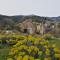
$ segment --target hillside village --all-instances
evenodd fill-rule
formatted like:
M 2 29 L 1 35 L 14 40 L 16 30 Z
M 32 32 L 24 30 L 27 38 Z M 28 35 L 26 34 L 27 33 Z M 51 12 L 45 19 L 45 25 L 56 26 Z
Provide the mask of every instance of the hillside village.
M 51 32 L 58 33 L 59 35 L 60 29 L 59 25 L 60 23 L 58 22 L 52 21 L 48 21 L 42 22 L 44 21 L 40 22 L 37 22 L 33 21 L 30 19 L 26 19 L 26 20 L 18 24 L 20 28 L 20 31 L 25 33 L 34 34 L 34 33 L 42 35 L 49 32 L 53 33 Z
M 24 16 L 7 16 L 1 15 L 0 18 L 0 33 L 1 31 L 7 33 L 13 33 L 11 32 L 18 33 L 16 32 L 20 33 L 19 32 L 23 33 L 32 34 L 38 34 L 42 35 L 46 33 L 60 34 L 60 22 L 57 18 L 57 20 L 55 20 L 52 18 L 46 17 L 42 17 L 34 15 Z

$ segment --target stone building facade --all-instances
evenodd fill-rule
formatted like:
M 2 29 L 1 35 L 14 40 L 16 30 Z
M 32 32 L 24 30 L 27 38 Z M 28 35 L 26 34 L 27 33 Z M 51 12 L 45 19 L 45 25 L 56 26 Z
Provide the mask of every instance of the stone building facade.
M 20 25 L 20 30 L 25 33 L 28 33 L 26 32 L 33 34 L 31 33 L 35 33 L 35 26 L 32 21 L 33 20 L 27 20 L 23 21 L 22 23 L 20 23 L 19 27 Z
M 41 22 L 34 22 L 30 19 L 27 19 L 23 21 L 19 24 L 20 28 L 20 31 L 25 33 L 34 34 L 34 33 L 41 34 L 41 35 L 45 33 L 51 32 L 57 30 L 55 31 L 59 30 L 60 31 L 57 26 L 58 26 L 58 23 L 56 22 L 46 21 L 45 23 Z

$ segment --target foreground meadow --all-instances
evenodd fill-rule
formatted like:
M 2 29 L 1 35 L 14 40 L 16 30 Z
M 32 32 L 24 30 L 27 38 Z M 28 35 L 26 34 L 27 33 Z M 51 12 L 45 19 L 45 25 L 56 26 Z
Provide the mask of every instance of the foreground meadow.
M 53 37 L 53 36 L 49 34 L 44 34 L 46 35 L 38 37 L 31 35 L 25 35 L 27 36 L 22 35 L 10 34 L 6 35 L 2 34 L 0 36 L 0 60 L 60 60 L 60 45 L 59 47 L 60 43 L 59 45 L 60 41 L 60 38 Z

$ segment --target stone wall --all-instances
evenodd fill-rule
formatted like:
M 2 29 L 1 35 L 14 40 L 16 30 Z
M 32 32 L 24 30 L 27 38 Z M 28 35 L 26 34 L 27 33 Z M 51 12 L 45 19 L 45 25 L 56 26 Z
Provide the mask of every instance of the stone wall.
M 21 23 L 20 24 L 20 29 L 22 32 L 29 33 L 33 34 L 36 33 L 43 35 L 45 33 L 56 31 L 57 33 L 58 29 L 60 32 L 60 28 L 59 30 L 57 25 L 59 24 L 54 22 L 48 21 L 44 22 L 46 23 L 40 22 L 32 22 L 32 20 L 31 19 L 27 19 Z

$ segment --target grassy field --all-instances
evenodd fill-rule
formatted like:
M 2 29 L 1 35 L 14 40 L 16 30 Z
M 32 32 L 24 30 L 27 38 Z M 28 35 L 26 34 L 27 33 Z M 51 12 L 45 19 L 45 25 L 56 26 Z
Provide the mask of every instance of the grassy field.
M 60 50 L 60 38 L 55 40 L 50 40 L 49 43 L 52 44 L 56 44 L 56 45 Z
M 0 60 L 6 60 L 6 58 L 10 50 L 10 48 L 9 47 L 5 47 L 5 48 L 0 49 Z M 60 40 L 55 41 L 57 40 L 52 40 L 48 43 L 52 44 L 56 44 L 59 49 L 60 47 Z
M 5 45 L 3 44 L 1 45 L 0 43 L 0 60 L 6 60 L 7 56 L 8 56 L 8 52 L 9 53 L 11 48 L 10 47 L 13 47 L 9 45 L 9 46 L 6 44 Z M 56 44 L 56 45 L 60 50 L 60 38 L 55 38 L 57 37 L 51 38 L 52 37 L 47 37 L 46 41 L 47 39 L 49 41 L 49 45 L 51 45 Z M 9 40 L 9 44 L 10 43 L 14 42 L 13 43 L 16 41 L 17 38 L 17 41 L 19 37 L 22 41 L 22 37 L 20 36 L 15 36 L 16 39 L 14 40 L 10 39 L 12 40 Z M 11 35 L 8 37 L 13 37 Z M 3 43 L 5 40 L 2 40 Z M 25 38 L 26 38 L 26 37 L 25 36 Z M 31 37 L 30 36 L 30 38 L 31 38 Z M 34 40 L 34 39 L 33 38 L 33 40 Z M 2 47 L 2 48 L 1 49 L 1 47 Z
M 9 48 L 5 47 L 7 48 L 4 48 L 0 49 L 0 60 L 6 60 L 7 54 L 8 56 Z

